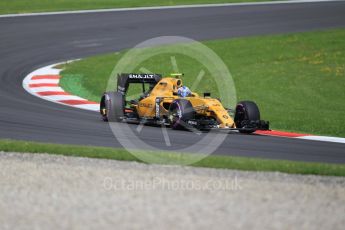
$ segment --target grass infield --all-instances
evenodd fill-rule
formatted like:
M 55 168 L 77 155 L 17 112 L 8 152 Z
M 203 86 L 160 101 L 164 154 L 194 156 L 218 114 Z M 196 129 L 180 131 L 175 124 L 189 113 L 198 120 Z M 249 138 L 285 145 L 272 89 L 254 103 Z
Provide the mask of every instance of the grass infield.
M 256 158 L 237 157 L 215 156 L 212 155 L 198 162 L 190 165 L 196 167 L 202 167 L 239 170 L 254 171 L 272 171 L 295 174 L 325 175 L 330 176 L 345 176 L 345 165 L 335 164 L 313 163 L 296 162 L 280 160 L 267 160 Z M 44 153 L 68 156 L 83 157 L 117 160 L 142 162 L 124 149 L 119 149 L 99 147 L 51 144 L 0 139 L 0 151 L 7 152 L 38 153 Z M 176 159 L 185 159 L 193 157 L 194 154 L 165 152 L 150 152 L 138 151 L 137 154 L 142 156 L 150 154 L 155 154 L 161 156 L 160 160 L 152 163 L 161 164 L 172 164 L 171 162 L 177 163 Z
M 177 5 L 198 4 L 230 3 L 249 2 L 255 2 L 270 1 L 268 0 L 0 0 L 0 14 L 24 13 L 39 12 L 65 11 L 72 10 L 85 10 L 100 9 L 123 8 L 136 7 L 159 6 L 173 6 Z
M 335 29 L 325 31 L 241 38 L 209 41 L 203 43 L 215 51 L 228 67 L 233 77 L 237 91 L 238 101 L 246 99 L 256 101 L 260 108 L 262 118 L 270 121 L 272 129 L 331 136 L 345 137 L 345 108 L 344 104 L 345 94 L 345 29 Z M 61 85 L 66 91 L 94 101 L 99 101 L 101 94 L 105 91 L 109 77 L 118 60 L 123 56 L 126 51 L 93 57 L 66 65 L 66 69 L 62 73 Z M 158 55 L 146 61 L 141 65 L 153 72 L 167 74 L 173 72 L 171 61 L 171 55 L 175 57 L 180 71 L 186 74 L 183 79 L 186 86 L 192 86 L 202 66 L 193 59 L 173 54 Z M 216 97 L 215 83 L 206 77 L 197 88 L 197 93 L 210 92 Z M 147 48 L 148 52 L 164 47 Z M 173 45 L 170 50 L 175 50 Z

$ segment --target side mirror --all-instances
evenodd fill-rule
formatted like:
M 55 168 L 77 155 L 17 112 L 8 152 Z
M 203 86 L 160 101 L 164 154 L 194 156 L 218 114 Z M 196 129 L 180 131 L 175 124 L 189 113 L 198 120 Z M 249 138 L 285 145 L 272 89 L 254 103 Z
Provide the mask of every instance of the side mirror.
M 211 95 L 211 93 L 205 93 L 203 94 L 205 99 L 205 97 L 210 97 Z

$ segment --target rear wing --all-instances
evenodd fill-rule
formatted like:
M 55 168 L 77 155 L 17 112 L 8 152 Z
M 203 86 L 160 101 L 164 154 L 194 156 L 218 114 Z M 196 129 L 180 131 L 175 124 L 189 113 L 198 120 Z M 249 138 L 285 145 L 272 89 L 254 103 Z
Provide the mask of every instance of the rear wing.
M 121 94 L 125 95 L 128 89 L 130 83 L 140 83 L 144 84 L 146 83 L 150 84 L 150 88 L 152 88 L 162 79 L 162 75 L 160 74 L 144 74 L 126 73 L 121 73 L 123 74 L 118 74 L 117 85 L 117 91 L 123 93 Z

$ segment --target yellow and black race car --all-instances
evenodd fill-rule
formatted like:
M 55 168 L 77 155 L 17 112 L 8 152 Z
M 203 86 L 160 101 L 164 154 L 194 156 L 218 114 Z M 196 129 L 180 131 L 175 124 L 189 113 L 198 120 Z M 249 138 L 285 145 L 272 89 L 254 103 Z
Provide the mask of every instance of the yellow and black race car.
M 170 126 L 174 129 L 183 129 L 196 128 L 200 130 L 220 129 L 235 130 L 245 133 L 251 133 L 258 129 L 265 130 L 269 130 L 269 123 L 260 119 L 260 113 L 256 104 L 251 101 L 243 101 L 239 102 L 234 110 L 224 108 L 219 99 L 211 98 L 209 92 L 200 97 L 196 92 L 192 92 L 185 86 L 183 86 L 182 80 L 179 74 L 162 78 L 161 74 L 135 74 L 119 74 L 117 81 L 117 91 L 104 93 L 101 99 L 100 106 L 100 112 L 104 121 L 113 122 L 135 122 L 147 124 L 162 124 Z M 136 99 L 126 100 L 126 95 L 130 84 L 142 84 L 142 95 Z

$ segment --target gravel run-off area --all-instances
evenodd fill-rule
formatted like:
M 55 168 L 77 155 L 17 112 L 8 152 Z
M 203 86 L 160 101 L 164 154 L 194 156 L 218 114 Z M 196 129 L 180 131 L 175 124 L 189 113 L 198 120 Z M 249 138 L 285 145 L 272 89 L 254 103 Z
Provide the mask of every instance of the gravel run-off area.
M 6 153 L 0 152 L 0 229 L 152 229 L 302 229 L 345 229 L 345 177 L 330 177 L 291 175 L 280 173 L 269 173 L 173 166 L 150 165 L 131 162 L 70 157 L 40 154 Z

